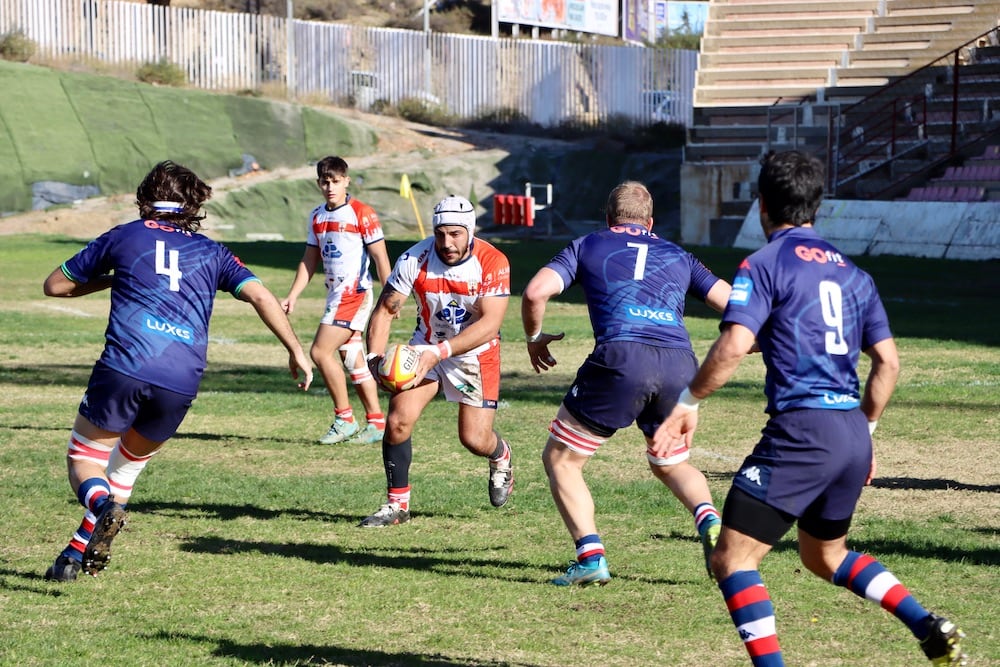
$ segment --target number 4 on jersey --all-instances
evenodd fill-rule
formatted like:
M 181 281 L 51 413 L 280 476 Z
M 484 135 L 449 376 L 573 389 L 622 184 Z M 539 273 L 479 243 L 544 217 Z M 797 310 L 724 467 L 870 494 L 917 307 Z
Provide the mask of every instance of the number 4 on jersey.
M 155 242 L 155 269 L 157 274 L 169 276 L 170 280 L 169 291 L 179 291 L 180 288 L 179 283 L 182 274 L 178 267 L 179 261 L 179 250 L 169 250 L 169 262 L 165 261 L 167 256 L 165 243 L 159 240 Z

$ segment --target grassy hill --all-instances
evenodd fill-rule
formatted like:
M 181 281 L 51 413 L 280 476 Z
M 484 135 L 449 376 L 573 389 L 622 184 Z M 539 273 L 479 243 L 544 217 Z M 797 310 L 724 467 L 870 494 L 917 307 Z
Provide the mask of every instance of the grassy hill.
M 167 88 L 112 78 L 0 61 L 0 86 L 5 92 L 0 98 L 0 213 L 30 210 L 33 184 L 45 181 L 96 187 L 101 194 L 131 192 L 152 165 L 168 157 L 195 170 L 204 178 L 217 178 L 242 165 L 242 154 L 252 154 L 263 167 L 300 166 L 336 150 L 348 155 L 364 155 L 374 152 L 377 137 L 369 127 L 327 111 L 272 100 L 219 94 L 190 89 Z

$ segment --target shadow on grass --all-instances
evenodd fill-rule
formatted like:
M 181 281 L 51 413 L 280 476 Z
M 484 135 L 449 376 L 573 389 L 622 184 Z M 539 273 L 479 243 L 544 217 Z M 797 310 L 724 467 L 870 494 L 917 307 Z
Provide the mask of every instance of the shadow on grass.
M 362 517 L 310 510 L 299 507 L 283 509 L 272 509 L 246 504 L 241 505 L 213 503 L 200 503 L 196 504 L 176 502 L 141 501 L 128 504 L 129 511 L 137 513 L 161 514 L 179 518 L 212 518 L 222 521 L 231 521 L 243 518 L 249 518 L 257 520 L 268 520 L 280 518 L 327 522 L 339 521 L 358 522 Z
M 59 586 L 54 586 L 45 580 L 42 572 L 27 572 L 6 568 L 0 568 L 0 590 L 15 592 L 24 592 L 56 598 L 66 594 Z M 37 586 L 11 581 L 16 578 L 25 581 L 35 581 L 44 582 Z
M 954 480 L 937 478 L 929 479 L 906 477 L 889 477 L 873 479 L 872 486 L 876 488 L 895 490 L 950 490 L 995 493 L 1000 493 L 1000 485 L 979 485 L 962 483 Z
M 141 635 L 142 639 L 157 640 L 173 643 L 179 640 L 215 645 L 212 655 L 224 658 L 232 658 L 249 663 L 273 665 L 362 665 L 372 667 L 402 667 L 406 666 L 439 667 L 490 667 L 508 664 L 512 667 L 531 667 L 531 663 L 498 662 L 471 658 L 454 658 L 438 654 L 432 655 L 409 653 L 389 653 L 381 651 L 312 645 L 268 643 L 240 644 L 222 638 L 173 632 L 160 632 Z
M 849 532 L 848 537 L 848 549 L 869 554 L 876 558 L 888 556 L 906 556 L 936 561 L 951 562 L 977 566 L 1000 566 L 1000 549 L 990 548 L 969 548 L 962 546 L 948 545 L 928 540 L 923 542 L 888 539 L 864 539 L 854 538 Z M 791 539 L 783 539 L 772 549 L 774 553 L 798 554 L 798 542 Z M 968 532 L 978 533 L 984 531 L 970 526 Z M 788 535 L 795 535 L 794 526 Z
M 274 366 L 234 365 L 213 362 L 203 377 L 198 393 L 217 392 L 257 394 L 263 395 L 267 393 L 290 394 L 302 393 L 296 391 L 281 354 L 276 354 Z M 93 369 L 93 363 L 84 365 L 70 364 L 37 364 L 0 368 L 0 382 L 23 386 L 65 386 L 78 388 L 82 397 Z M 316 386 L 323 387 L 321 380 Z
M 529 563 L 507 560 L 500 562 L 495 558 L 470 558 L 471 548 L 450 548 L 434 549 L 418 548 L 402 549 L 395 547 L 385 549 L 386 554 L 381 554 L 369 547 L 356 550 L 347 549 L 333 544 L 260 542 L 207 537 L 200 537 L 185 541 L 180 546 L 180 550 L 193 553 L 226 554 L 251 553 L 300 559 L 321 564 L 345 563 L 354 567 L 369 567 L 413 570 L 420 572 L 478 578 L 494 578 L 512 582 L 535 584 L 548 580 L 549 570 L 536 576 L 516 576 L 500 577 L 497 573 L 498 565 L 502 565 L 504 571 L 537 571 L 538 567 Z
M 353 567 L 369 567 L 413 570 L 447 576 L 458 576 L 470 578 L 487 578 L 535 585 L 544 584 L 562 571 L 550 567 L 512 560 L 498 561 L 495 557 L 483 558 L 470 557 L 475 549 L 464 547 L 432 549 L 415 547 L 404 550 L 397 547 L 386 548 L 384 555 L 369 546 L 354 550 L 331 544 L 258 542 L 210 537 L 200 537 L 181 542 L 179 550 L 192 553 L 231 554 L 251 553 L 300 559 L 321 564 L 345 563 Z M 616 576 L 617 579 L 656 585 L 676 585 L 684 582 L 640 576 Z M 523 575 L 507 575 L 520 570 Z M 403 527 L 394 530 L 407 530 Z
M 317 448 L 330 447 L 309 441 L 307 445 L 303 445 L 303 438 L 299 437 L 282 438 L 268 435 L 259 437 L 229 433 L 179 432 L 169 439 L 163 447 L 168 447 L 173 443 L 180 441 L 240 442 L 251 443 L 257 442 L 276 443 L 285 443 L 300 446 L 313 446 Z M 0 428 L 15 431 L 36 431 L 40 433 L 55 432 L 63 432 L 68 435 L 71 429 L 76 412 L 70 412 L 64 424 L 54 424 L 50 426 L 42 426 L 31 424 L 8 424 L 0 422 Z

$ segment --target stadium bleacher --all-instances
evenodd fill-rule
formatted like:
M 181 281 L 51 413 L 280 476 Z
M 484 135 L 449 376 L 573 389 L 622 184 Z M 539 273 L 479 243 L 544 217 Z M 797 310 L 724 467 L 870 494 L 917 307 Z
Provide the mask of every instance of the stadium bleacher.
M 841 196 L 868 197 L 901 177 L 927 170 L 922 182 L 907 182 L 882 198 L 927 201 L 1000 201 L 1000 184 L 992 171 L 978 174 L 985 178 L 930 183 L 934 168 L 947 155 L 956 163 L 955 140 L 966 141 L 982 124 L 1000 124 L 1000 47 L 991 39 L 981 44 L 974 40 L 1000 26 L 1000 0 L 761 0 L 711 0 L 701 45 L 695 97 L 695 124 L 690 128 L 685 150 L 688 178 L 701 179 L 711 185 L 690 185 L 690 190 L 707 194 L 682 213 L 682 228 L 702 229 L 700 220 L 709 220 L 708 231 L 689 235 L 723 245 L 735 234 L 753 199 L 752 187 L 757 162 L 762 152 L 796 147 L 822 155 L 829 150 L 830 127 L 866 123 L 876 118 L 875 102 L 850 118 L 835 115 L 942 58 L 954 56 L 939 72 L 929 70 L 927 82 L 914 80 L 911 98 L 921 101 L 881 112 L 909 118 L 913 136 L 899 145 L 895 134 L 882 141 L 870 127 L 858 135 L 871 142 L 870 155 L 860 154 L 839 177 L 858 175 Z M 948 64 L 961 65 L 967 77 L 958 105 L 949 98 Z M 977 162 L 995 159 L 1000 165 L 1000 155 L 982 155 Z

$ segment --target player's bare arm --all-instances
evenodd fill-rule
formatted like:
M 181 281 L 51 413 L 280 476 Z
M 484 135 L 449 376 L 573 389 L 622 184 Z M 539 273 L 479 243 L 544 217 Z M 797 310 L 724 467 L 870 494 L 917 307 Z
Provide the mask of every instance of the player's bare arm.
M 872 359 L 871 368 L 867 378 L 860 406 L 862 411 L 867 417 L 870 423 L 878 420 L 887 405 L 896 385 L 900 369 L 899 359 L 897 349 L 893 338 L 888 338 L 875 344 L 863 352 Z
M 369 320 L 366 335 L 366 347 L 368 351 L 369 365 L 374 368 L 385 351 L 388 341 L 392 320 L 398 317 L 408 298 L 401 294 L 389 285 L 384 285 L 378 301 Z
M 453 355 L 461 354 L 477 347 L 493 339 L 500 330 L 504 319 L 509 302 L 509 298 L 505 296 L 492 296 L 482 298 L 477 302 L 480 309 L 480 319 L 449 340 Z
M 57 267 L 48 277 L 43 285 L 44 295 L 52 297 L 63 297 L 68 298 L 82 296 L 111 288 L 113 277 L 109 275 L 105 275 L 85 283 L 77 283 L 66 277 L 61 268 Z
M 557 364 L 556 360 L 547 347 L 550 342 L 564 339 L 564 333 L 548 334 L 542 331 L 545 310 L 548 300 L 563 291 L 563 282 L 557 272 L 547 267 L 542 267 L 525 288 L 522 298 L 521 315 L 529 359 L 536 374 Z
M 365 247 L 370 255 L 375 266 L 377 276 L 381 285 L 385 286 L 391 272 L 391 267 L 386 244 L 384 239 L 382 239 Z
M 705 303 L 714 310 L 721 313 L 724 311 L 729 299 L 731 289 L 731 285 L 723 279 L 718 279 L 706 296 Z
M 240 290 L 238 298 L 251 304 L 260 318 L 276 336 L 289 353 L 289 368 L 293 378 L 299 379 L 302 374 L 298 387 L 307 392 L 312 381 L 313 375 L 311 362 L 303 350 L 281 305 L 273 294 L 259 281 L 248 281 Z
M 281 305 L 285 313 L 291 314 L 293 310 L 298 297 L 308 284 L 315 272 L 320 260 L 320 251 L 318 247 L 307 245 L 296 271 L 296 273 L 286 298 L 281 301 Z

